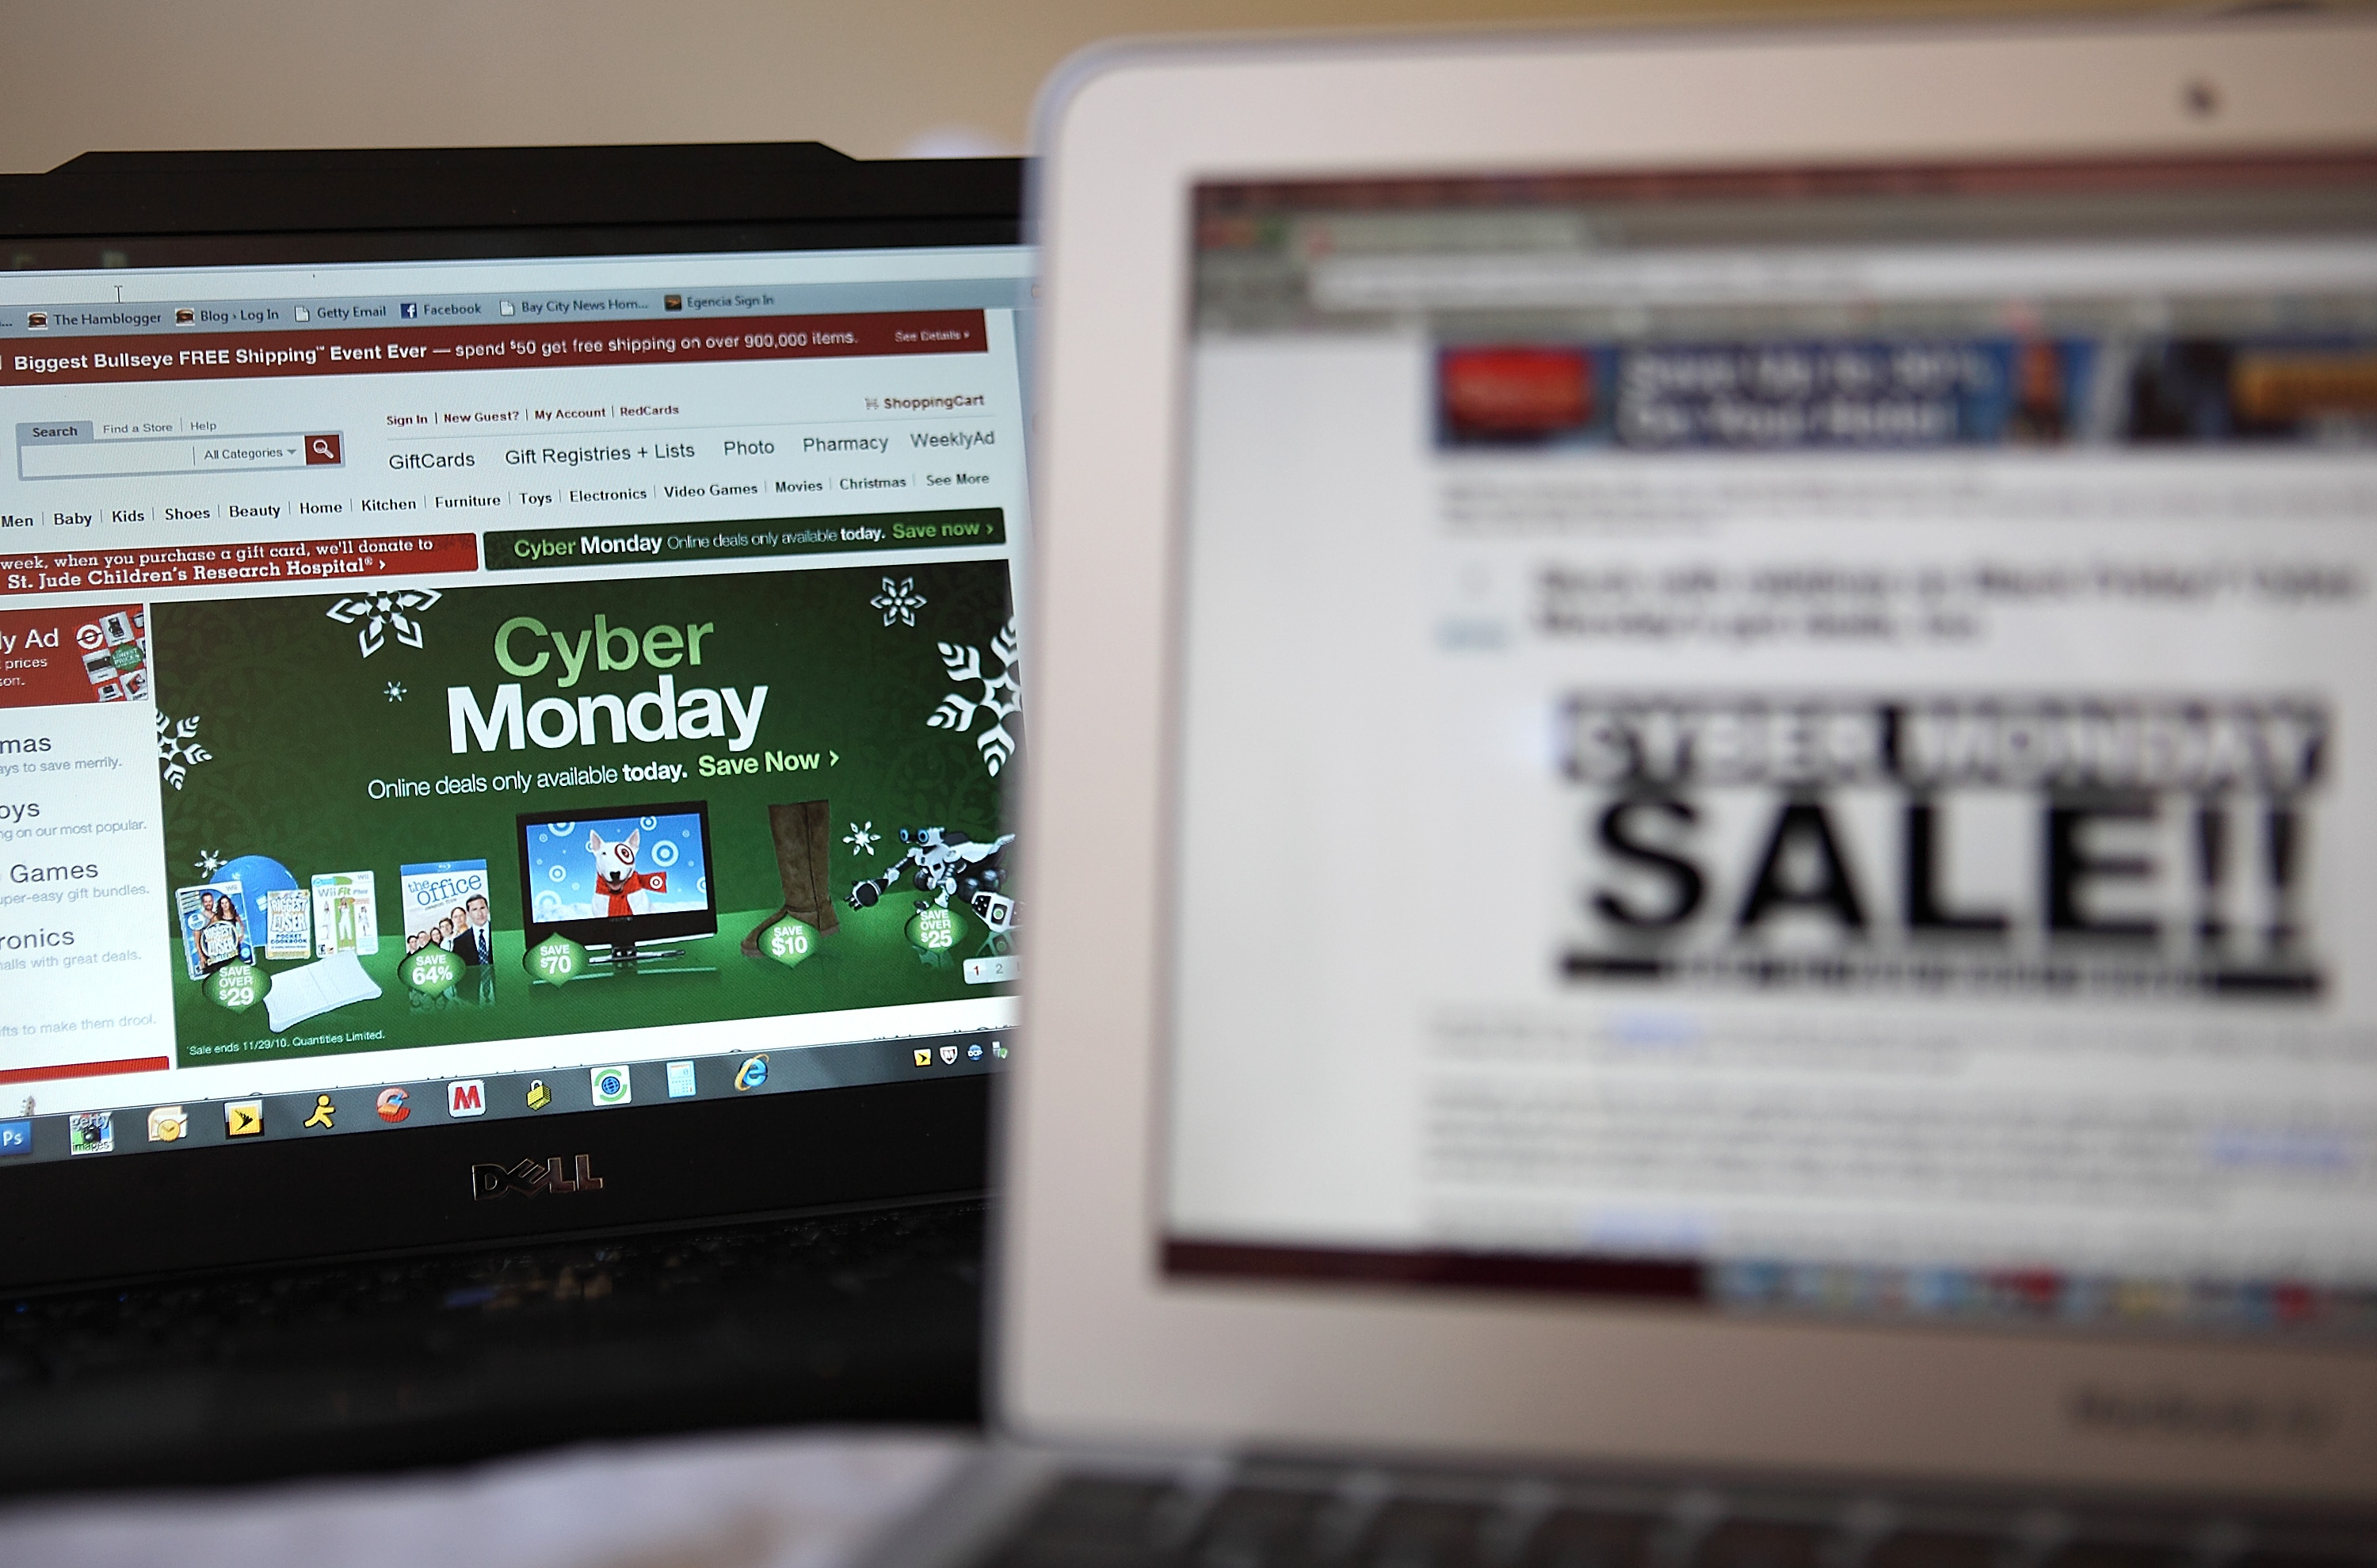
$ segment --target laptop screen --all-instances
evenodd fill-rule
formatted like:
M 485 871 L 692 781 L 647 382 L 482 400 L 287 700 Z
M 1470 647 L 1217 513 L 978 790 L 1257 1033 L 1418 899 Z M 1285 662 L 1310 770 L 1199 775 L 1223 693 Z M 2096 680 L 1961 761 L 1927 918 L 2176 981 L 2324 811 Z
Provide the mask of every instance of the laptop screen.
M 0 1161 L 69 1162 L 287 1140 L 390 1135 L 465 1117 L 526 1117 L 984 1072 L 1006 1054 L 1015 973 L 1002 779 L 1023 741 L 1014 580 L 1026 519 L 1020 319 L 1029 315 L 1029 253 L 1006 246 L 19 272 L 0 284 Z M 496 1185 L 576 1180 L 555 1171 L 479 1170 Z
M 2123 1331 L 2362 1335 L 2377 1330 L 2377 837 L 2367 808 L 2377 722 L 2377 167 L 2311 162 L 1535 176 L 1200 187 L 1197 213 L 1163 1257 L 1173 1276 L 1436 1283 L 1664 1299 L 1721 1311 Z

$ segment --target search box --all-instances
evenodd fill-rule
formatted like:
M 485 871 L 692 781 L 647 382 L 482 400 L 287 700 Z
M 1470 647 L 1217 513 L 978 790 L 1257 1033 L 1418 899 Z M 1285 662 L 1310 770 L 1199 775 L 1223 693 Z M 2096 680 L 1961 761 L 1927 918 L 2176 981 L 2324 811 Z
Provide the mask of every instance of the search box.
M 190 438 L 185 437 L 42 441 L 18 439 L 18 473 L 21 479 L 103 478 L 257 472 L 343 465 L 343 440 L 340 432 Z

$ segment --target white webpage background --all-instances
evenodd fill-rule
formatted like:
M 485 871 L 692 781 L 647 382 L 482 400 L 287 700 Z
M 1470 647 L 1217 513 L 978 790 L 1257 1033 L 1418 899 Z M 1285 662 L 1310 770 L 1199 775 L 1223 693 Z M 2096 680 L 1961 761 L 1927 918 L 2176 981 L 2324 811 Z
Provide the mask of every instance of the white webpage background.
M 1441 1247 L 2281 1275 L 2331 1281 L 2377 1278 L 2377 999 L 2359 961 L 2377 937 L 2377 831 L 2363 809 L 2377 717 L 2377 627 L 2365 595 L 2377 576 L 2377 501 L 2368 457 L 2293 449 L 1780 457 L 1436 453 L 1429 341 L 1402 334 L 1201 340 L 1194 349 L 1170 1095 L 1165 1117 L 1169 1232 L 1202 1239 L 1356 1247 Z M 1573 690 L 2319 694 L 2335 715 L 2308 914 L 2332 987 L 2319 1003 L 1922 1001 L 1881 996 L 1603 989 L 1563 982 L 1558 958 L 1579 923 L 1581 851 L 1593 824 L 1556 766 L 1556 705 Z M 1602 1107 L 1604 1131 L 1657 1109 L 1666 1140 L 1722 1141 L 1739 1116 L 1801 1119 L 1803 1155 L 1842 1135 L 1814 1113 L 1851 1106 L 1990 1134 L 2010 1104 L 2049 1119 L 2080 1107 L 2126 1107 L 2192 1129 L 2317 1127 L 2346 1150 L 2347 1178 L 2308 1187 L 2254 1179 L 2158 1198 L 2150 1168 L 2036 1187 L 2020 1201 L 1964 1199 L 1878 1174 L 1859 1187 L 1796 1191 L 1785 1170 L 1723 1184 L 1642 1179 L 1559 1147 L 1579 1122 L 1537 1121 L 1557 1155 L 1535 1179 L 1470 1179 L 1430 1156 L 1431 1124 L 1480 1092 L 1533 1113 L 1581 1099 Z M 1549 643 L 1533 630 L 1535 582 L 1544 564 L 1967 565 L 1977 556 L 2033 563 L 2315 561 L 2349 567 L 2361 588 L 2345 605 L 1997 608 L 1975 640 L 1893 645 Z M 1599 485 L 1636 497 L 1633 518 L 1463 544 L 1440 521 L 1452 485 Z M 1453 1037 L 1480 1022 L 1533 1042 L 1511 1052 L 1458 1049 Z M 1447 630 L 1500 623 L 1501 648 L 1448 647 Z M 1860 505 L 1807 505 L 1810 486 L 1880 490 Z M 1641 509 L 1643 496 L 1691 499 L 1664 523 Z

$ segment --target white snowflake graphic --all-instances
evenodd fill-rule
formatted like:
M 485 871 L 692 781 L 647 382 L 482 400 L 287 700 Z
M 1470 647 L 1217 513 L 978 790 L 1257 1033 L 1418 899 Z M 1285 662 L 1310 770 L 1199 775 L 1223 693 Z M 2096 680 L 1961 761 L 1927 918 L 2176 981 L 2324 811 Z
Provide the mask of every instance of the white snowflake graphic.
M 201 721 L 201 715 L 194 715 L 177 722 L 160 710 L 156 719 L 160 760 L 163 781 L 178 790 L 183 788 L 192 767 L 211 760 L 211 752 L 197 738 Z
M 358 642 L 363 657 L 369 658 L 386 645 L 387 635 L 392 631 L 398 642 L 415 649 L 424 647 L 424 631 L 418 616 L 440 600 L 440 592 L 425 589 L 376 590 L 367 593 L 338 599 L 326 613 L 328 618 L 342 625 L 360 625 Z
M 914 592 L 913 577 L 897 582 L 887 577 L 881 580 L 882 592 L 869 601 L 870 606 L 883 612 L 883 625 L 888 628 L 895 624 L 912 627 L 915 625 L 914 610 L 926 606 L 927 600 Z
M 863 824 L 850 824 L 850 832 L 842 839 L 857 856 L 865 856 L 880 842 L 881 835 L 873 832 L 871 820 Z
M 385 696 L 389 702 L 401 702 L 406 695 L 406 688 L 400 682 L 389 682 L 385 688 Z
M 1013 755 L 1017 743 L 1005 722 L 1021 711 L 1020 652 L 1015 622 L 1011 616 L 990 644 L 990 653 L 1001 666 L 996 676 L 984 674 L 980 649 L 944 642 L 937 644 L 950 679 L 959 683 L 980 683 L 981 695 L 973 699 L 956 692 L 947 695 L 926 721 L 928 726 L 971 734 L 977 714 L 987 714 L 992 723 L 974 741 L 989 773 L 996 778 Z
M 204 877 L 211 879 L 226 861 L 217 849 L 202 849 L 198 856 L 193 863 L 194 868 Z

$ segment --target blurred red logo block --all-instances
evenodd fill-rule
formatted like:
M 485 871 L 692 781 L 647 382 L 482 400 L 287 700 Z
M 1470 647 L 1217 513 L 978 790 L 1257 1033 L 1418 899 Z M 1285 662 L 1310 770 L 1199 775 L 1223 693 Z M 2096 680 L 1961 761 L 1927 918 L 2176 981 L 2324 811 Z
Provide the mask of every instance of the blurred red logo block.
M 1594 393 L 1591 359 L 1583 349 L 1498 346 L 1445 350 L 1439 359 L 1439 401 L 1447 432 L 1456 437 L 1475 440 L 1531 440 L 1582 429 L 1593 417 Z

